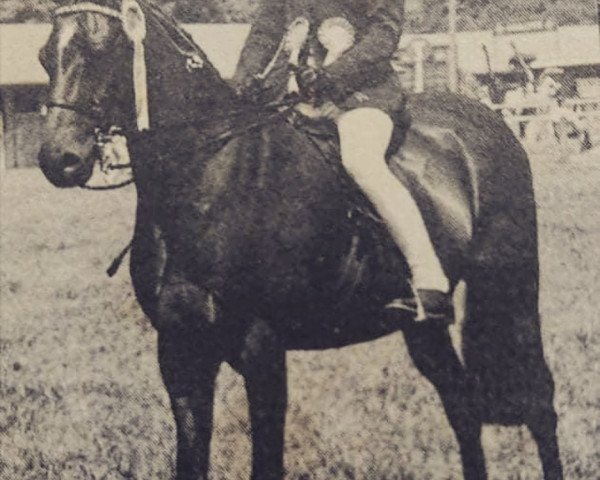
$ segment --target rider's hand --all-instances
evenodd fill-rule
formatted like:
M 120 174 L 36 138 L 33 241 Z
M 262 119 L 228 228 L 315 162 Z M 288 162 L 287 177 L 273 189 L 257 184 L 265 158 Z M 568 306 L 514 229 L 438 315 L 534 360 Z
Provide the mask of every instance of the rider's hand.
M 296 74 L 296 80 L 302 97 L 311 102 L 315 101 L 319 97 L 319 93 L 315 86 L 319 79 L 321 72 L 313 67 L 305 66 L 299 69 Z
M 331 101 L 337 104 L 341 103 L 348 97 L 347 92 L 342 82 L 339 80 L 329 75 L 325 69 L 320 74 L 317 80 L 313 83 L 313 88 L 317 91 L 320 98 Z
M 264 90 L 264 81 L 260 78 L 254 75 L 252 77 L 246 78 L 238 88 L 237 91 L 238 95 L 244 99 L 251 102 L 256 103 L 259 99 L 261 95 Z
M 317 81 L 319 77 L 320 73 L 318 70 L 312 67 L 303 67 L 298 71 L 297 78 L 298 84 L 301 89 L 310 89 Z
M 343 89 L 339 88 L 338 84 L 334 79 L 329 76 L 325 70 L 320 70 L 310 67 L 306 67 L 298 71 L 297 79 L 300 90 L 310 97 L 316 99 L 317 103 L 331 101 L 338 103 L 344 100 L 344 96 Z
M 332 102 L 328 101 L 318 106 L 308 103 L 299 103 L 294 109 L 304 116 L 311 119 L 322 119 L 324 118 L 336 121 L 342 113 L 342 110 Z

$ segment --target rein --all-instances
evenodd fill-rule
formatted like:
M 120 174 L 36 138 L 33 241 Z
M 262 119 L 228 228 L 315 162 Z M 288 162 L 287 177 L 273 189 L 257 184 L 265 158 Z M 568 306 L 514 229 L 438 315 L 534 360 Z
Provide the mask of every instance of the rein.
M 300 95 L 293 93 L 285 96 L 281 99 L 260 106 L 260 110 L 261 114 L 258 121 L 250 122 L 245 122 L 244 126 L 240 128 L 231 128 L 207 138 L 204 144 L 227 141 L 250 132 L 255 129 L 268 125 L 272 123 L 279 118 L 286 117 L 302 99 Z
M 106 134 L 99 127 L 95 131 L 95 143 L 100 152 L 99 161 L 101 171 L 105 173 L 109 171 L 131 169 L 132 167 L 131 163 L 121 164 L 119 163 L 115 164 L 111 163 L 111 156 L 107 154 L 105 149 L 107 145 L 116 145 L 115 139 L 123 136 L 121 129 L 115 127 L 111 127 Z M 133 177 L 126 180 L 115 184 L 96 186 L 85 185 L 80 188 L 98 191 L 116 190 L 134 183 Z M 114 147 L 112 150 L 113 154 L 116 153 Z M 122 145 L 125 149 L 127 148 L 123 145 Z
M 131 185 L 136 181 L 132 178 L 125 181 L 118 183 L 109 185 L 101 186 L 90 186 L 86 185 L 79 187 L 85 190 L 96 191 L 106 191 L 115 190 Z

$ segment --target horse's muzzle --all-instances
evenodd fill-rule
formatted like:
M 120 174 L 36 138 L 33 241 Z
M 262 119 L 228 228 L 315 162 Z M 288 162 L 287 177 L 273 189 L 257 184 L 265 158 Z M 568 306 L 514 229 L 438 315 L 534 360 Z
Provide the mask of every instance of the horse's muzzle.
M 60 154 L 56 152 L 49 146 L 46 143 L 41 149 L 38 156 L 39 164 L 44 174 L 47 178 L 54 186 L 62 188 L 67 188 L 85 185 L 92 173 L 93 169 L 93 162 L 88 162 L 78 155 L 71 152 L 67 152 Z

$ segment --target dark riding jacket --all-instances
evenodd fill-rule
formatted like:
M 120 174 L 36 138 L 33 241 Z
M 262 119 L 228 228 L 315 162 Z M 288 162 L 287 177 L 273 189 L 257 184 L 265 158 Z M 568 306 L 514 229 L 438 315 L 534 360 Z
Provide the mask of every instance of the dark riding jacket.
M 254 75 L 261 73 L 274 56 L 290 24 L 299 17 L 305 17 L 310 23 L 309 44 L 324 58 L 326 52 L 318 40 L 319 29 L 326 20 L 334 19 L 349 27 L 354 38 L 354 44 L 331 64 L 322 68 L 328 78 L 349 93 L 371 89 L 383 83 L 395 74 L 390 62 L 398 46 L 403 22 L 404 0 L 262 0 L 258 8 L 257 16 L 242 53 L 234 80 L 241 83 Z

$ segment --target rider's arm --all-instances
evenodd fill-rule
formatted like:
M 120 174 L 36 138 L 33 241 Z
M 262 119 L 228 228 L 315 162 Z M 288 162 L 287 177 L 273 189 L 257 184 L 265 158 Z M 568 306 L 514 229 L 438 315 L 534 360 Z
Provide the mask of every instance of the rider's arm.
M 276 52 L 278 46 L 285 33 L 285 2 L 280 0 L 261 0 L 261 1 L 255 16 L 256 20 L 252 27 L 241 54 L 240 60 L 234 76 L 234 81 L 240 83 L 253 76 L 262 72 L 273 57 Z
M 370 23 L 362 39 L 338 59 L 324 69 L 332 81 L 339 82 L 351 90 L 358 87 L 364 82 L 365 74 L 368 75 L 370 67 L 386 60 L 390 60 L 397 49 L 400 38 L 404 15 L 404 0 L 370 0 L 370 9 L 367 13 Z

